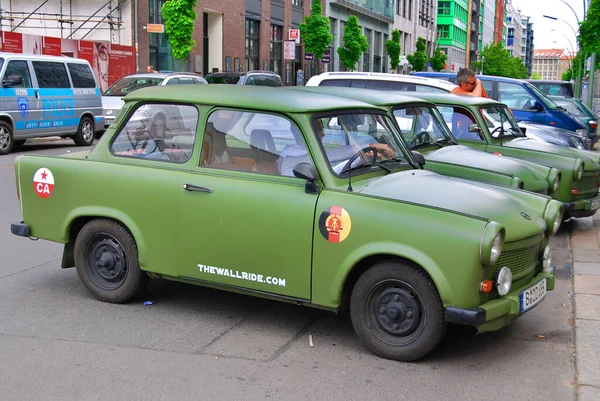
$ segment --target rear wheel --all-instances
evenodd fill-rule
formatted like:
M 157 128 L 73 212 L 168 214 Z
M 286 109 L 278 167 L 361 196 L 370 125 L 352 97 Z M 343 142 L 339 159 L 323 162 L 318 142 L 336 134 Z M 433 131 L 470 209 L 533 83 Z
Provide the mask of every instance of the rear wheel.
M 14 144 L 13 131 L 11 126 L 7 123 L 3 121 L 0 121 L 0 155 L 7 154 L 11 152 Z
M 76 145 L 81 146 L 89 146 L 93 143 L 94 137 L 94 123 L 90 117 L 85 116 L 81 118 L 78 130 L 73 139 Z
M 137 246 L 132 236 L 124 226 L 114 221 L 105 219 L 97 219 L 89 222 L 83 227 L 77 236 L 75 243 L 74 252 L 76 269 L 80 278 L 89 291 L 97 298 L 105 302 L 118 303 L 128 302 L 140 295 L 144 289 L 148 280 L 147 274 L 141 270 L 139 266 Z
M 433 351 L 443 338 L 446 328 L 443 306 L 439 295 L 434 285 L 424 272 L 417 267 L 405 262 L 388 261 L 377 264 L 370 268 L 360 277 L 352 291 L 350 309 L 352 324 L 357 334 L 374 353 L 386 358 L 402 361 L 413 361 L 421 358 Z

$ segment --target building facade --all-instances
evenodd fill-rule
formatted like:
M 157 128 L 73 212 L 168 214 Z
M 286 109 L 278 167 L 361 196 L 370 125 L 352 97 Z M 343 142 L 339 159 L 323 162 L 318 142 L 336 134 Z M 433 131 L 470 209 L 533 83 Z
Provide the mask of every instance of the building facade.
M 425 41 L 426 45 L 426 53 L 430 56 L 439 42 L 436 36 L 436 16 L 438 8 L 438 4 L 437 0 L 395 0 L 395 5 L 393 29 L 399 29 L 401 37 L 400 43 L 401 45 L 401 64 L 399 67 L 399 72 L 404 73 L 408 73 L 408 62 L 405 55 L 412 54 L 416 51 L 416 44 L 418 37 L 422 37 Z
M 533 57 L 532 72 L 537 74 L 544 80 L 562 80 L 562 75 L 571 67 L 572 57 L 566 49 L 535 49 Z
M 440 46 L 447 56 L 446 71 L 454 72 L 466 66 L 467 52 L 467 38 L 470 33 L 468 26 L 469 18 L 469 2 L 464 0 L 445 0 L 438 2 L 437 19 L 437 34 Z
M 522 44 L 521 46 L 523 32 L 523 28 L 521 20 L 521 12 L 515 8 L 512 3 L 512 0 L 507 0 L 506 5 L 506 11 L 507 15 L 506 19 L 507 29 L 505 48 L 510 52 L 513 57 L 521 58 L 522 54 Z
M 506 0 L 496 0 L 495 20 L 494 29 L 494 43 L 505 43 L 506 35 L 506 9 L 505 4 Z
M 482 0 L 481 5 L 480 34 L 479 49 L 482 50 L 487 46 L 494 43 L 494 30 L 495 26 L 496 4 L 496 0 Z
M 529 76 L 531 77 L 532 73 L 534 50 L 534 35 L 533 24 L 528 16 L 522 16 L 522 23 L 523 31 L 522 44 L 524 41 L 524 52 L 522 53 L 522 57 Z

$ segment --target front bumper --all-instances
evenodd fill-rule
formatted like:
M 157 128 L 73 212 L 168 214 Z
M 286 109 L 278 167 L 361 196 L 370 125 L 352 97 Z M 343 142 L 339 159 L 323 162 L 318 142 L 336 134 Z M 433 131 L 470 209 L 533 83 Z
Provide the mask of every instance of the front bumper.
M 530 309 L 522 313 L 520 311 L 520 296 L 521 292 L 537 283 L 544 278 L 546 279 L 546 287 L 548 291 L 554 289 L 554 268 L 551 273 L 541 272 L 536 275 L 527 283 L 517 288 L 513 288 L 511 292 L 504 296 L 496 298 L 486 302 L 478 307 L 466 309 L 451 306 L 446 308 L 445 313 L 445 321 L 452 323 L 473 326 L 477 328 L 478 332 L 485 332 L 498 330 L 520 316 L 530 311 Z
M 562 203 L 566 212 L 568 210 L 572 217 L 586 217 L 593 216 L 600 207 L 600 194 L 595 197 L 590 199 L 582 199 L 571 202 Z M 567 207 L 568 204 L 571 207 Z
M 21 222 L 19 223 L 11 223 L 11 233 L 15 235 L 25 237 L 29 237 L 30 235 L 30 231 L 28 225 Z
M 108 129 L 108 128 L 112 123 L 115 119 L 115 116 L 104 116 L 104 129 Z

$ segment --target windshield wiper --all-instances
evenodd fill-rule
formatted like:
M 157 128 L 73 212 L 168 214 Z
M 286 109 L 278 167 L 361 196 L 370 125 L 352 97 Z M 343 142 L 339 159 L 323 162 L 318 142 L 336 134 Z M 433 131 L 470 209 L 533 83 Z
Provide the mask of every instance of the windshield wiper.
M 416 149 L 425 146 L 432 145 L 436 145 L 441 148 L 444 145 L 441 145 L 437 140 L 433 142 L 426 141 L 412 146 L 411 149 Z
M 351 167 L 341 171 L 340 174 L 346 173 L 357 170 L 362 169 L 366 167 L 370 168 L 374 166 L 370 163 L 366 162 L 359 165 Z

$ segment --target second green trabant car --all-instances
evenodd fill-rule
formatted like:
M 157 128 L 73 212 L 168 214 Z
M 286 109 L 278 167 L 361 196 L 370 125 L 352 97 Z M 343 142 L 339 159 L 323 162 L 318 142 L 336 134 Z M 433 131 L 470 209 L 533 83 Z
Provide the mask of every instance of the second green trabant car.
M 555 168 L 527 161 L 501 157 L 462 145 L 458 145 L 438 111 L 433 103 L 399 92 L 384 92 L 373 90 L 354 88 L 326 87 L 293 87 L 302 90 L 329 94 L 362 101 L 386 108 L 394 117 L 400 128 L 400 134 L 410 149 L 422 153 L 426 160 L 425 169 L 445 175 L 502 185 L 511 186 L 542 194 L 553 194 L 559 188 L 561 176 L 560 172 Z
M 522 132 L 508 106 L 490 99 L 477 97 L 440 94 L 430 94 L 418 93 L 419 97 L 436 104 L 458 143 L 496 155 L 530 161 L 558 169 L 561 173 L 561 182 L 558 189 L 552 196 L 563 203 L 565 210 L 565 218 L 593 216 L 600 207 L 600 155 L 596 152 L 558 146 L 527 138 Z
M 554 269 L 550 259 L 549 237 L 557 232 L 563 214 L 560 202 L 526 191 L 443 176 L 420 169 L 418 154 L 414 156 L 397 136 L 395 122 L 386 110 L 364 102 L 320 94 L 263 87 L 207 85 L 201 92 L 189 85 L 143 88 L 126 96 L 123 109 L 92 151 L 61 156 L 20 155 L 15 161 L 15 174 L 23 221 L 11 224 L 11 233 L 27 238 L 39 238 L 64 244 L 62 268 L 75 267 L 84 286 L 99 300 L 121 304 L 141 296 L 149 277 L 173 280 L 334 311 L 348 308 L 356 333 L 374 353 L 394 360 L 411 361 L 427 356 L 439 344 L 449 323 L 472 325 L 481 332 L 499 329 L 536 307 L 554 287 Z M 164 126 L 153 123 L 164 118 Z

